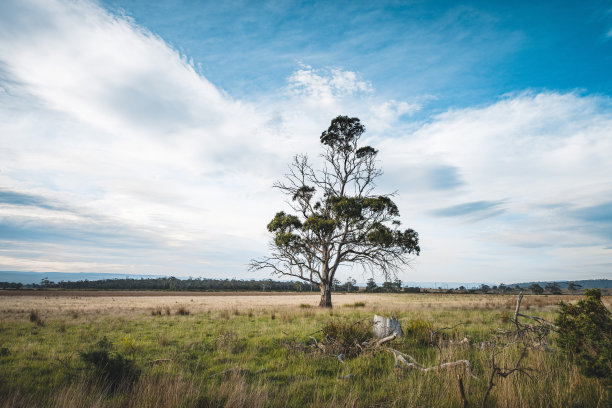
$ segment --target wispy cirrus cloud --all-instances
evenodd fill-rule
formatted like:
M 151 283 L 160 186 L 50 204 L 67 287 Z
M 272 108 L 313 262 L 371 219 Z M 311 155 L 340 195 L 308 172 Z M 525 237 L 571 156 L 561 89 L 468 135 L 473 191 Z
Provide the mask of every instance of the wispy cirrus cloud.
M 0 205 L 5 204 L 13 205 L 18 206 L 27 206 L 38 207 L 46 209 L 56 209 L 57 205 L 52 203 L 51 201 L 43 197 L 37 195 L 31 194 L 26 194 L 14 191 L 4 190 L 0 190 Z
M 503 208 L 499 208 L 503 203 L 502 201 L 498 202 L 479 201 L 460 204 L 449 207 L 433 210 L 431 214 L 438 217 L 459 217 L 468 216 L 475 217 L 479 219 L 491 217 L 502 214 L 504 212 Z

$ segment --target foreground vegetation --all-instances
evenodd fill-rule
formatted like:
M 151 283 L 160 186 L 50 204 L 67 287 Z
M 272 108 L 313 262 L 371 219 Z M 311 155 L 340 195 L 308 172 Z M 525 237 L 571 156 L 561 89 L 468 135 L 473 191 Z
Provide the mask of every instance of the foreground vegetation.
M 0 296 L 0 393 L 2 406 L 110 407 L 175 406 L 193 407 L 380 406 L 463 406 L 456 376 L 461 376 L 468 405 L 479 407 L 490 384 L 493 354 L 497 368 L 512 369 L 521 355 L 521 345 L 500 331 L 512 332 L 515 295 L 337 295 L 336 308 L 330 311 L 311 307 L 316 303 L 316 294 L 308 303 L 295 295 L 275 296 L 273 302 L 258 302 L 259 297 L 240 303 L 227 297 L 212 299 L 183 297 L 182 302 L 166 297 L 133 301 L 142 307 L 126 308 L 119 314 L 112 304 L 121 298 L 96 298 L 98 309 L 86 309 L 89 300 L 78 296 L 66 297 L 61 307 L 42 296 L 20 299 Z M 550 352 L 534 343 L 520 363 L 521 369 L 504 378 L 497 376 L 488 396 L 488 406 L 510 407 L 523 406 L 605 407 L 611 402 L 605 380 L 588 378 L 558 350 Z M 356 347 L 353 338 L 368 339 L 373 314 L 398 316 L 406 335 L 378 347 Z M 552 321 L 555 317 L 559 296 L 526 296 L 522 306 L 525 313 L 538 315 Z M 390 348 L 411 356 L 424 367 L 435 367 L 443 362 L 469 360 L 473 378 L 463 365 L 424 371 L 398 365 Z M 548 346 L 558 349 L 558 338 L 551 334 Z M 432 346 L 432 331 L 448 328 L 437 333 Z M 330 344 L 330 335 L 340 340 Z M 565 302 L 579 299 L 564 296 Z

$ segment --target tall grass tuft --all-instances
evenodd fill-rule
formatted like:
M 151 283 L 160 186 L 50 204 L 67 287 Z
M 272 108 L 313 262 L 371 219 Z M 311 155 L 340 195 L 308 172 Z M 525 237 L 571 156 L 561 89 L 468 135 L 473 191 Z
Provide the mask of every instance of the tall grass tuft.
M 189 308 L 188 310 L 185 306 L 181 306 L 177 309 L 176 314 L 178 315 L 185 316 L 190 314 Z
M 30 311 L 29 316 L 29 321 L 34 323 L 39 326 L 44 326 L 44 321 L 41 316 L 39 311 L 33 309 L 33 310 Z
M 326 352 L 337 355 L 342 354 L 348 357 L 353 357 L 359 354 L 363 349 L 362 344 L 370 340 L 373 336 L 369 321 L 359 321 L 355 322 L 335 320 L 329 320 L 323 328 L 322 331 L 324 337 Z
M 344 304 L 343 307 L 354 308 L 361 308 L 366 306 L 366 303 L 364 302 L 358 301 L 360 302 L 355 302 L 352 304 Z

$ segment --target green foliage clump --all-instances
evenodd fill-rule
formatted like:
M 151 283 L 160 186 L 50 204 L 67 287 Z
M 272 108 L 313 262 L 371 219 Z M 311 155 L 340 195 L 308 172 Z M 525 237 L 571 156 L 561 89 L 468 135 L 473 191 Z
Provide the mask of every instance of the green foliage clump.
M 554 323 L 559 327 L 559 344 L 561 348 L 571 361 L 579 366 L 583 374 L 589 377 L 603 378 L 612 383 L 612 320 L 610 311 L 606 308 L 601 299 L 601 293 L 599 289 L 591 289 L 585 291 L 586 298 L 578 301 L 576 305 L 559 302 L 559 313 Z
M 419 318 L 409 321 L 409 322 L 404 329 L 406 339 L 408 339 L 419 345 L 426 345 L 430 343 L 430 334 L 432 330 L 432 324 L 429 322 Z
M 342 306 L 346 307 L 351 308 L 356 308 L 365 307 L 366 305 L 366 303 L 364 302 L 355 302 L 352 304 L 345 304 Z
M 136 365 L 133 359 L 126 358 L 121 354 L 113 350 L 113 345 L 105 336 L 88 350 L 79 353 L 82 360 L 93 368 L 95 376 L 100 379 L 108 385 L 113 392 L 122 386 L 129 387 L 137 380 L 140 374 L 140 370 Z
M 362 350 L 362 344 L 372 339 L 373 335 L 369 323 L 362 321 L 355 323 L 339 321 L 340 320 L 329 320 L 322 330 L 326 347 L 326 351 L 334 355 L 343 354 L 348 357 L 353 357 L 358 355 Z

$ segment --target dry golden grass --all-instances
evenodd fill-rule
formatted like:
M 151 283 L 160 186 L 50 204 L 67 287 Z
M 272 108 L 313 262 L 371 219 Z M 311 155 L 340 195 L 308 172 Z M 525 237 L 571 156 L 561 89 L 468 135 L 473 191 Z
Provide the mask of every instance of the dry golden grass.
M 158 292 L 106 292 L 102 291 L 20 292 L 0 291 L 0 320 L 6 321 L 16 319 L 21 320 L 33 310 L 37 311 L 43 318 L 66 318 L 91 317 L 106 315 L 128 318 L 141 316 L 143 314 L 160 313 L 173 314 L 182 309 L 197 314 L 213 311 L 227 310 L 234 314 L 247 313 L 253 310 L 269 310 L 284 311 L 303 308 L 307 305 L 312 305 L 315 310 L 320 298 L 318 294 L 286 293 L 266 293 L 256 292 L 238 293 L 174 292 L 170 293 Z M 513 310 L 516 300 L 516 295 L 469 295 L 447 294 L 399 294 L 340 293 L 332 295 L 336 310 L 347 309 L 357 303 L 365 303 L 364 310 L 402 312 L 424 310 L 495 310 L 504 311 Z M 522 303 L 522 311 L 536 310 L 540 312 L 554 310 L 559 301 L 576 302 L 581 296 L 575 295 L 548 296 L 526 295 Z M 609 309 L 612 304 L 612 297 L 606 296 L 603 301 Z

